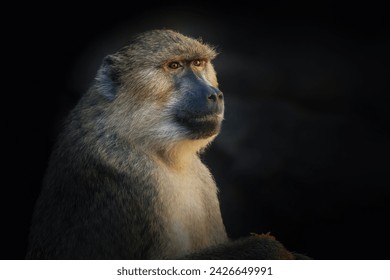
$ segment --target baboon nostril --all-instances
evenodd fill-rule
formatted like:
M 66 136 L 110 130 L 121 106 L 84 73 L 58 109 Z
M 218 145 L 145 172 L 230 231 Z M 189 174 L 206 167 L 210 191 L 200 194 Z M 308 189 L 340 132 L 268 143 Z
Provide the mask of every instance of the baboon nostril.
M 215 92 L 209 94 L 208 99 L 213 102 L 222 101 L 223 99 L 223 93 L 221 91 L 217 90 L 215 90 Z
M 217 101 L 217 95 L 213 93 L 214 94 L 209 95 L 208 98 L 210 100 L 214 102 Z

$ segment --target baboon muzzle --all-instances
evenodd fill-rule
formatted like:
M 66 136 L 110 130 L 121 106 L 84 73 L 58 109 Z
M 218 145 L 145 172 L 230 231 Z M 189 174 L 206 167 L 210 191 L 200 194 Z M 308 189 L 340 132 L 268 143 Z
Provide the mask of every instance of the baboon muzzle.
M 177 92 L 181 94 L 179 105 L 176 112 L 176 120 L 185 127 L 197 138 L 205 138 L 218 133 L 220 129 L 224 111 L 224 100 L 223 93 L 217 88 L 210 85 L 204 78 L 197 75 L 191 70 L 187 69 L 185 73 L 176 79 Z

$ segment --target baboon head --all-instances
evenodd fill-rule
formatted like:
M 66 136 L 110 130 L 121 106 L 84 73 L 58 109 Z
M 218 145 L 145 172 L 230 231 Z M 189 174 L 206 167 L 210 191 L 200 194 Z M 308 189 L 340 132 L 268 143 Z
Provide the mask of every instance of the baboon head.
M 146 145 L 150 148 L 163 149 L 185 142 L 198 143 L 194 150 L 198 150 L 209 142 L 219 133 L 224 111 L 223 93 L 219 90 L 215 71 L 212 62 L 217 53 L 209 46 L 196 39 L 190 38 L 171 30 L 154 30 L 139 35 L 133 39 L 129 45 L 116 53 L 105 58 L 96 78 L 96 90 L 94 94 L 101 96 L 105 104 L 105 110 L 108 121 L 106 126 L 126 140 L 139 145 Z

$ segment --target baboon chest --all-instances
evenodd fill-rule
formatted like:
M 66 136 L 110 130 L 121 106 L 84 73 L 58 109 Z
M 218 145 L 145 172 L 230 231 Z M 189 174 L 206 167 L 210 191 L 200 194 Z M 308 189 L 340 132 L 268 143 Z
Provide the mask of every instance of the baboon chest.
M 167 244 L 175 254 L 186 253 L 191 251 L 209 246 L 213 235 L 212 231 L 219 226 L 214 224 L 210 213 L 214 212 L 219 213 L 219 209 L 216 198 L 214 182 L 208 174 L 200 174 L 206 176 L 202 178 L 198 172 L 192 170 L 192 172 L 168 172 L 163 175 L 164 179 L 164 183 L 160 186 L 160 197 L 162 204 L 165 226 L 170 244 Z

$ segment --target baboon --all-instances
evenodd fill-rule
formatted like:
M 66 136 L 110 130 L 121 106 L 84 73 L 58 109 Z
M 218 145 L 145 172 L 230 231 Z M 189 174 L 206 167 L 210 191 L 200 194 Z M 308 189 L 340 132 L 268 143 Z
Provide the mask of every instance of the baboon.
M 208 169 L 198 156 L 220 131 L 224 112 L 224 96 L 219 89 L 215 71 L 212 64 L 217 51 L 200 40 L 185 36 L 175 31 L 163 29 L 145 32 L 135 37 L 128 46 L 111 55 L 105 57 L 93 84 L 70 113 L 51 155 L 40 196 L 36 204 L 30 232 L 27 259 L 295 259 L 297 255 L 289 251 L 279 242 L 269 235 L 255 235 L 237 240 L 229 240 L 221 217 L 216 184 Z

